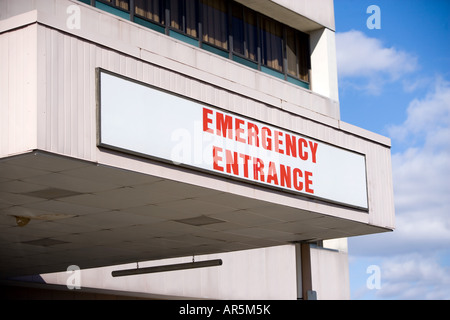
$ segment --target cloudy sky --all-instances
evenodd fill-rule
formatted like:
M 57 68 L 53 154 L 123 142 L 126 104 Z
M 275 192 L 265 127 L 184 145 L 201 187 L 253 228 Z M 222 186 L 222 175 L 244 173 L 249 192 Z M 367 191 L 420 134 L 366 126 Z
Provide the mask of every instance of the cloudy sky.
M 349 239 L 351 299 L 450 299 L 450 25 L 450 0 L 334 0 L 335 5 L 337 49 L 342 120 L 388 137 L 392 138 L 392 163 L 396 216 L 396 230 L 392 233 L 360 237 Z M 374 23 L 373 11 L 366 13 L 370 5 L 377 5 L 380 10 L 380 29 L 368 29 L 367 20 Z M 374 284 L 375 269 L 379 271 L 379 286 Z

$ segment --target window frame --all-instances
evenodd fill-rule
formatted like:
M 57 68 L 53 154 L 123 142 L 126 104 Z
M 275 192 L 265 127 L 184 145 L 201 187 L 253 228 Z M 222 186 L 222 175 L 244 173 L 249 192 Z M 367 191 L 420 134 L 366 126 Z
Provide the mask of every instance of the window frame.
M 196 17 L 195 22 L 194 20 L 196 36 L 194 36 L 188 33 L 188 27 L 187 8 L 185 0 L 181 2 L 182 4 L 180 11 L 181 22 L 182 28 L 179 28 L 172 26 L 172 15 L 171 0 L 162 1 L 165 1 L 166 18 L 165 20 L 167 29 L 166 34 L 170 35 L 172 31 L 177 33 L 185 37 L 197 40 L 199 39 L 199 27 L 200 15 L 199 0 L 188 0 L 192 3 L 194 3 L 195 9 L 194 7 Z
M 260 51 L 261 47 L 260 42 L 260 36 L 259 29 L 260 23 L 259 21 L 260 17 L 259 13 L 242 5 L 232 0 L 229 11 L 230 29 L 230 53 L 231 59 L 240 61 L 240 63 L 245 64 L 261 71 L 260 64 Z M 243 29 L 242 31 L 243 39 L 242 45 L 243 49 L 243 53 L 237 52 L 235 48 L 234 20 L 235 21 L 234 9 L 237 8 L 240 10 L 241 16 L 236 18 L 242 21 L 242 25 Z M 254 14 L 255 23 L 254 27 L 255 47 L 255 52 L 251 53 L 250 44 L 249 34 L 250 34 L 248 21 L 246 19 L 246 10 Z M 255 56 L 255 59 L 251 58 L 251 54 Z
M 133 12 L 132 16 L 133 22 L 136 22 L 136 18 L 143 20 L 165 29 L 166 23 L 166 1 L 164 0 L 158 0 L 156 1 L 160 1 L 161 9 L 161 13 L 160 11 L 161 18 L 160 18 L 162 22 L 157 21 L 136 13 L 136 1 L 134 0 L 130 0 L 130 5 Z
M 239 3 L 233 0 L 224 0 L 225 5 L 226 33 L 225 37 L 227 44 L 227 49 L 204 39 L 204 28 L 205 24 L 203 15 L 202 0 L 185 0 L 195 2 L 196 17 L 195 22 L 197 36 L 190 35 L 187 31 L 187 15 L 185 1 L 181 0 L 161 0 L 163 22 L 161 23 L 140 15 L 136 13 L 135 0 L 126 0 L 129 7 L 128 11 L 115 4 L 116 0 L 90 0 L 91 5 L 96 7 L 96 3 L 101 3 L 122 12 L 129 14 L 130 20 L 139 24 L 160 32 L 226 58 L 230 59 L 248 67 L 255 69 L 308 89 L 311 89 L 311 68 L 310 35 L 287 25 Z M 263 19 L 279 24 L 281 28 L 281 70 L 272 67 L 262 62 L 265 57 L 264 36 Z M 243 41 L 244 54 L 235 51 L 234 46 L 233 11 L 235 7 L 242 11 Z M 256 25 L 256 46 L 255 59 L 249 58 L 249 37 L 245 11 L 248 10 L 255 15 Z M 179 1 L 183 4 L 181 13 L 182 29 L 172 27 L 170 1 Z M 295 33 L 295 51 L 296 76 L 290 72 L 290 60 L 288 49 L 288 34 L 291 30 Z M 78 0 L 85 3 L 89 1 Z M 305 62 L 301 59 L 306 57 Z
M 134 0 L 121 0 L 127 2 L 128 2 L 128 10 L 120 7 L 120 6 L 115 4 L 116 0 L 111 0 L 111 2 L 110 2 L 107 0 L 95 0 L 93 1 L 91 0 L 91 4 L 94 3 L 93 6 L 95 6 L 95 3 L 98 2 L 109 6 L 113 8 L 130 14 L 131 17 L 131 7 L 133 1 L 134 3 Z

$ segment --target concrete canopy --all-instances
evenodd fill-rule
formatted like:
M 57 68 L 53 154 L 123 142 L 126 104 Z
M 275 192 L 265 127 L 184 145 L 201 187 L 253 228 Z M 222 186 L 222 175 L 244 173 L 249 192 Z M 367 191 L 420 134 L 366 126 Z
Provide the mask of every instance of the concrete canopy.
M 163 178 L 84 161 L 40 151 L 35 151 L 24 154 L 0 159 L 0 278 L 63 271 L 70 265 L 78 265 L 81 269 L 141 261 L 241 250 L 279 245 L 295 242 L 347 237 L 387 231 L 382 228 L 363 223 L 271 202 Z M 188 169 L 174 167 L 170 169 L 183 171 Z M 226 178 L 212 177 L 220 182 Z M 267 192 L 284 193 L 279 191 L 267 190 Z M 226 181 L 233 184 L 241 182 Z

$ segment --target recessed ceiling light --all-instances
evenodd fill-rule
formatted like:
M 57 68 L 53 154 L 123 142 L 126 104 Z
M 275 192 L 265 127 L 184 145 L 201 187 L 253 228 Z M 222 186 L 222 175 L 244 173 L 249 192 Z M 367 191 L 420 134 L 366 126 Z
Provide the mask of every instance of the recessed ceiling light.
M 178 220 L 174 220 L 177 222 L 195 226 L 212 225 L 210 224 L 224 223 L 225 221 L 220 220 L 205 216 L 201 216 L 197 217 Z
M 23 242 L 21 243 L 26 244 L 40 246 L 47 247 L 55 245 L 63 244 L 68 243 L 68 242 L 57 240 L 49 238 L 44 238 L 40 239 Z
M 45 189 L 31 192 L 23 193 L 24 195 L 41 198 L 49 200 L 53 200 L 55 199 L 68 197 L 78 195 L 82 194 L 81 193 L 73 191 L 61 189 L 53 188 L 49 188 Z

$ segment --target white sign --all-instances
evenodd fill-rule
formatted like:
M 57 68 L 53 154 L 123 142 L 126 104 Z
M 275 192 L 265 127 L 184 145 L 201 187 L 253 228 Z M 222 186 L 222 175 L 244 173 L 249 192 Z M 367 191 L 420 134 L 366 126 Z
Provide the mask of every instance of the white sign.
M 360 208 L 367 209 L 367 200 L 365 156 L 340 148 L 276 127 L 228 112 L 179 96 L 106 73 L 100 72 L 100 146 L 107 147 L 171 162 L 246 181 Z

